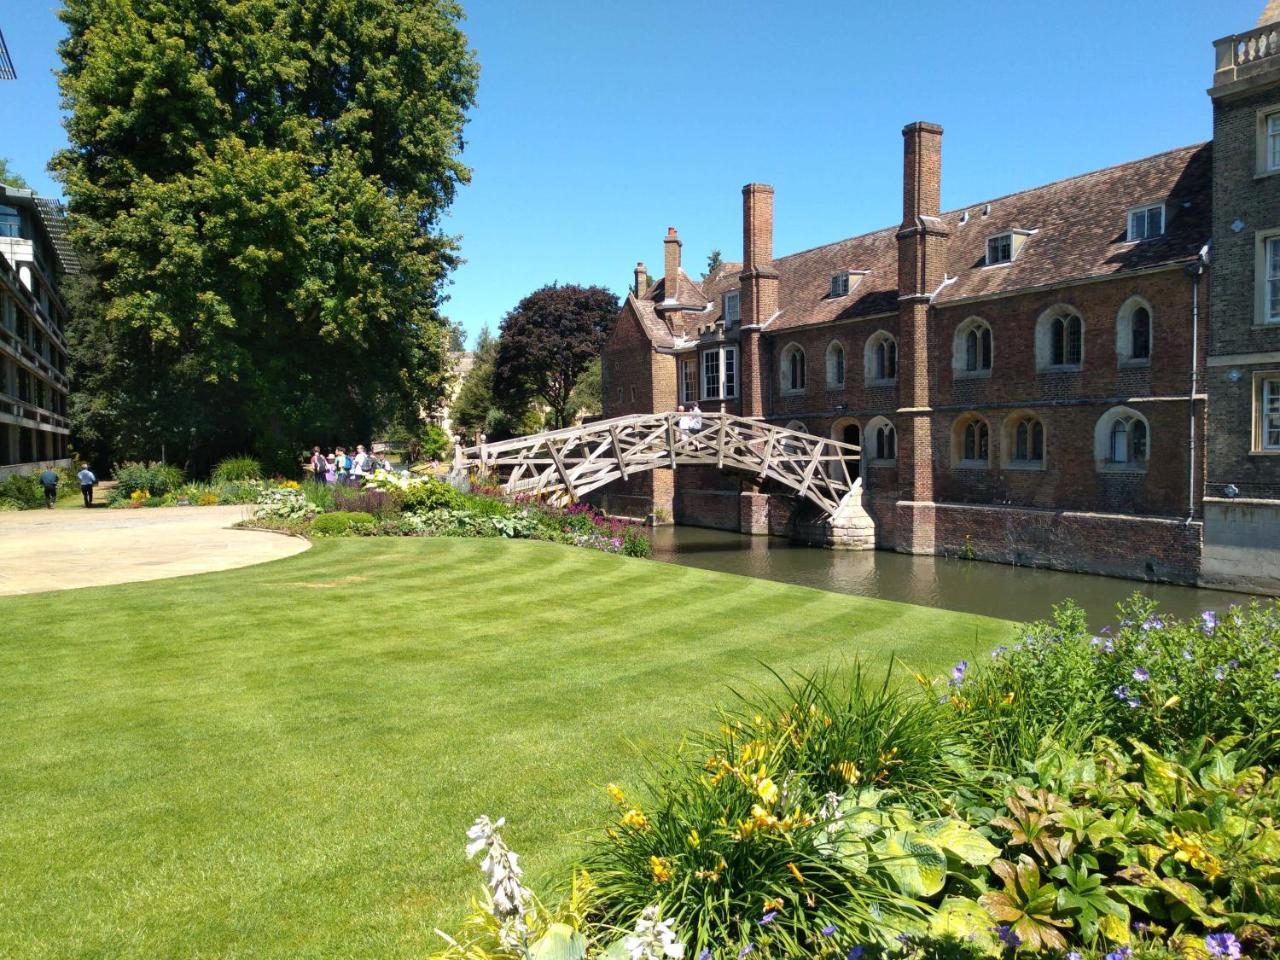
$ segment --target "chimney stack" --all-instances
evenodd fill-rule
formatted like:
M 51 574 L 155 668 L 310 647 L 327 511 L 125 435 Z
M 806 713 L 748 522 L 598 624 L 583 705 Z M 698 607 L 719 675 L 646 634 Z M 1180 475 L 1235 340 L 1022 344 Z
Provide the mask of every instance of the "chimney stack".
M 634 272 L 634 292 L 636 297 L 639 298 L 643 296 L 647 289 L 647 283 L 648 271 L 642 260 L 636 264 Z
M 767 184 L 754 183 L 743 186 L 743 254 L 744 270 L 749 271 L 757 267 L 769 264 L 772 260 L 773 218 L 773 187 Z
M 678 278 L 681 261 L 681 250 L 682 244 L 674 227 L 669 227 L 664 243 L 664 299 L 670 301 L 678 301 Z
M 903 226 L 915 226 L 919 217 L 938 217 L 940 213 L 941 151 L 943 130 L 941 126 L 926 122 L 914 122 L 903 129 L 904 143 Z

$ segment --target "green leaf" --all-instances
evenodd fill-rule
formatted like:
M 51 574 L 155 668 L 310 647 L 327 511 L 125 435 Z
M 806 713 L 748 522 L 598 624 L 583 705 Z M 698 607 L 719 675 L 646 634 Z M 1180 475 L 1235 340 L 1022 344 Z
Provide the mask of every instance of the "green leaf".
M 954 818 L 943 818 L 926 823 L 920 830 L 921 834 L 947 852 L 952 854 L 970 866 L 986 866 L 999 855 L 999 850 L 975 829 L 964 821 Z
M 530 960 L 583 960 L 586 954 L 587 942 L 583 934 L 564 923 L 552 923 L 548 927 L 544 935 L 535 942 L 529 952 Z
M 951 896 L 944 899 L 930 923 L 929 932 L 936 937 L 951 937 L 971 941 L 986 953 L 995 956 L 1001 953 L 1000 943 L 993 934 L 992 916 L 983 906 L 971 899 Z
M 901 831 L 891 831 L 874 847 L 875 851 L 882 859 L 879 864 L 883 867 L 903 894 L 918 897 L 929 897 L 938 893 L 944 886 L 947 870 L 947 859 L 942 849 L 920 833 Z

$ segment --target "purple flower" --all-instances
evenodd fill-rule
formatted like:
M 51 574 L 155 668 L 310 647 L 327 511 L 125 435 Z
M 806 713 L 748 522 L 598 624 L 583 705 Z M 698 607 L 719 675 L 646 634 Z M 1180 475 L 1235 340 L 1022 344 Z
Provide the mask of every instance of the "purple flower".
M 1218 621 L 1215 611 L 1211 610 L 1206 610 L 1201 615 L 1202 624 L 1200 629 L 1206 634 L 1212 634 L 1216 628 Z
M 1134 680 L 1140 682 L 1145 682 L 1149 681 L 1150 677 L 1148 670 L 1140 666 L 1135 668 L 1132 675 Z
M 1103 643 L 1103 637 L 1095 635 L 1090 640 L 1090 645 L 1094 647 L 1100 647 Z
M 849 951 L 846 957 L 846 960 L 859 960 L 865 954 L 865 947 L 861 945 L 854 945 Z
M 753 951 L 754 947 L 754 943 L 748 942 L 740 951 L 738 955 L 739 960 L 741 960 Z
M 1106 954 L 1104 960 L 1129 960 L 1132 954 L 1132 949 L 1128 946 L 1121 946 Z
M 1273 679 L 1280 681 L 1280 668 L 1273 673 Z
M 1190 648 L 1184 648 L 1182 655 L 1183 659 L 1187 661 L 1191 661 L 1195 658 Z
M 1000 941 L 1010 947 L 1016 949 L 1021 945 L 1022 941 L 1018 934 L 1009 925 L 999 925 L 992 929 Z
M 1001 645 L 994 649 L 991 655 L 993 659 L 997 659 L 1008 651 L 1008 646 Z
M 1108 638 L 1103 644 L 1103 648 L 1104 652 L 1110 654 L 1114 652 L 1115 648 L 1114 641 Z
M 1121 684 L 1114 689 L 1113 692 L 1117 699 L 1124 700 L 1130 698 L 1130 692 L 1127 684 Z
M 1217 681 L 1223 681 L 1226 677 L 1227 671 L 1227 667 L 1223 665 L 1220 665 L 1214 669 L 1214 676 Z
M 950 687 L 958 687 L 963 684 L 968 667 L 968 660 L 962 660 L 953 667 L 951 671 Z
M 1147 630 L 1163 628 L 1165 624 L 1161 618 L 1153 615 L 1146 620 L 1142 625 L 1141 629 L 1145 631 Z
M 834 924 L 829 924 L 820 930 L 820 935 L 826 937 L 833 936 L 837 931 L 837 926 Z
M 704 947 L 698 954 L 697 960 L 711 960 L 712 953 L 709 948 Z
M 759 925 L 764 926 L 772 923 L 778 914 L 778 910 L 771 910 L 764 914 L 758 921 Z
M 1240 960 L 1242 955 L 1240 943 L 1232 933 L 1227 933 L 1210 934 L 1204 938 L 1205 947 L 1212 956 L 1226 957 L 1230 960 Z
M 1078 951 L 1069 951 L 1066 955 L 1066 960 L 1082 960 L 1082 954 Z

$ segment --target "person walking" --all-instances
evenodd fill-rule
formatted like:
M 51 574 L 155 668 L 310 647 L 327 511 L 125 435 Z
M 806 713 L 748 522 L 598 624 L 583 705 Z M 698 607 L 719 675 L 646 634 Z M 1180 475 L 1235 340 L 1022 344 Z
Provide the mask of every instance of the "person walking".
M 311 467 L 313 475 L 313 479 L 318 483 L 327 483 L 328 463 L 319 446 L 314 446 L 311 459 Z
M 43 488 L 46 506 L 49 509 L 53 509 L 57 498 L 57 487 L 60 479 L 58 474 L 51 465 L 46 467 L 40 476 L 39 481 Z
M 352 463 L 352 476 L 354 481 L 359 484 L 363 482 L 367 474 L 370 459 L 362 444 L 358 444 L 356 455 Z
M 93 504 L 94 488 L 98 482 L 96 476 L 91 470 L 88 464 L 84 463 L 77 476 L 80 486 L 85 508 L 92 508 Z
M 341 485 L 347 485 L 352 464 L 351 458 L 347 455 L 344 447 L 338 446 L 335 452 L 335 464 L 336 482 Z

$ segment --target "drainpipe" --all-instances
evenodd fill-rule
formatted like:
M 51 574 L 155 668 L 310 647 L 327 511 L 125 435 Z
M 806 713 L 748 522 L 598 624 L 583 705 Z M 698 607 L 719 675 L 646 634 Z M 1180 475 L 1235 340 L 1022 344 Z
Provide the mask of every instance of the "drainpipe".
M 1198 388 L 1198 358 L 1199 282 L 1209 260 L 1209 243 L 1200 249 L 1195 261 L 1188 265 L 1186 269 L 1192 285 L 1192 327 L 1189 414 L 1188 522 L 1193 521 L 1195 510 L 1195 484 L 1197 437 L 1196 432 L 1196 399 Z

